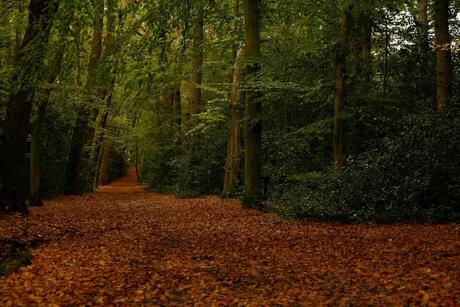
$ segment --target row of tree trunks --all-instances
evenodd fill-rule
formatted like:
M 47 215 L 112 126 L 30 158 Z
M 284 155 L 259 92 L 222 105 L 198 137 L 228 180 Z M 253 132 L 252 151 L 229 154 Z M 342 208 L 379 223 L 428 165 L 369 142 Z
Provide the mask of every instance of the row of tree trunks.
M 101 63 L 104 67 L 101 72 L 101 77 L 100 86 L 101 90 L 98 96 L 105 99 L 104 104 L 104 109 L 98 123 L 98 126 L 94 133 L 94 159 L 96 163 L 96 166 L 94 174 L 93 186 L 96 188 L 99 184 L 103 184 L 106 182 L 100 182 L 100 172 L 102 165 L 104 155 L 104 145 L 107 137 L 106 128 L 108 124 L 109 116 L 111 110 L 113 106 L 113 95 L 118 73 L 118 66 L 121 59 L 122 52 L 121 43 L 121 32 L 123 25 L 123 20 L 121 15 L 116 26 L 115 5 L 114 0 L 108 1 L 107 18 L 107 25 L 104 51 L 101 59 Z M 108 60 L 113 57 L 112 61 Z
M 444 110 L 449 103 L 452 75 L 451 40 L 449 30 L 449 0 L 433 0 L 436 42 L 435 46 L 436 60 L 436 103 L 439 110 Z M 344 164 L 344 121 L 343 116 L 347 63 L 347 49 L 349 33 L 351 28 L 351 10 L 346 10 L 342 15 L 338 52 L 336 64 L 336 72 L 334 96 L 334 125 L 332 146 L 333 152 L 333 162 L 336 167 L 341 168 Z M 418 0 L 416 8 L 416 20 L 418 40 L 419 65 L 419 76 L 418 87 L 423 98 L 431 94 L 429 31 L 429 21 L 428 8 L 430 4 L 430 0 Z M 359 57 L 362 63 L 358 63 L 358 71 L 367 81 L 371 81 L 370 60 L 372 43 L 372 16 L 368 11 L 363 17 L 361 27 L 362 53 Z M 388 50 L 390 38 L 386 32 L 385 63 L 383 82 L 383 96 L 387 95 L 388 71 Z M 375 1 L 368 0 L 368 4 L 371 10 Z M 366 67 L 366 71 L 362 71 L 361 67 Z
M 36 87 L 34 83 L 40 77 L 42 66 L 42 60 L 45 54 L 51 26 L 51 21 L 57 10 L 57 3 L 49 0 L 31 0 L 29 6 L 29 12 L 28 25 L 20 46 L 17 53 L 17 59 L 15 65 L 15 72 L 12 79 L 12 88 L 9 97 L 6 117 L 5 134 L 5 146 L 7 154 L 4 178 L 4 190 L 2 194 L 3 201 L 8 209 L 24 213 L 27 213 L 26 197 L 26 193 L 23 182 L 26 169 L 27 138 L 30 131 L 30 121 L 33 102 Z

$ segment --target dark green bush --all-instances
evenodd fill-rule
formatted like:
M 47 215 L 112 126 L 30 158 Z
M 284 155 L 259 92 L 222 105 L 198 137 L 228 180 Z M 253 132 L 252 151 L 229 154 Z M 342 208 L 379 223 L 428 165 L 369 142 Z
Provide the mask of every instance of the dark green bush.
M 297 218 L 330 219 L 340 219 L 352 221 L 372 220 L 386 222 L 407 220 L 422 221 L 446 221 L 458 219 L 460 214 L 460 118 L 455 110 L 448 114 L 443 114 L 432 112 L 409 116 L 400 123 L 401 130 L 397 135 L 385 138 L 381 145 L 355 157 L 350 157 L 344 170 L 318 174 L 310 173 L 291 178 L 293 182 L 281 198 L 277 207 L 286 214 Z
M 144 158 L 140 169 L 142 176 L 141 181 L 145 185 L 161 191 L 168 191 L 171 186 L 175 184 L 176 176 L 176 166 L 177 154 L 173 147 L 163 146 L 153 146 L 144 152 Z
M 173 191 L 176 195 L 183 196 L 194 196 L 210 194 L 221 194 L 223 183 L 223 172 L 225 163 L 226 145 L 226 131 L 223 129 L 207 129 L 209 130 L 197 132 L 196 135 L 198 142 L 195 148 L 194 157 L 190 158 L 188 154 L 183 154 L 177 162 L 178 176 L 176 184 Z

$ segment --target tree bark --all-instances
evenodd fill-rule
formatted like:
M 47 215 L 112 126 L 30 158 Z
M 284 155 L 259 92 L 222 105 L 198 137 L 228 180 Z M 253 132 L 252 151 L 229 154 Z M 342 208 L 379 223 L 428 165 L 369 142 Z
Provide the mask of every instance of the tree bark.
M 46 82 L 48 87 L 41 90 L 37 98 L 38 106 L 37 118 L 32 123 L 32 135 L 30 159 L 30 206 L 42 206 L 41 195 L 40 170 L 40 153 L 41 137 L 46 113 L 51 93 L 51 87 L 54 83 L 61 69 L 61 66 L 65 50 L 65 42 L 66 36 L 69 30 L 70 20 L 69 16 L 67 16 L 69 22 L 65 22 L 60 30 L 60 38 L 55 56 L 49 70 L 49 74 Z
M 175 144 L 180 147 L 182 140 L 182 115 L 181 94 L 181 88 L 179 83 L 176 88 L 173 94 L 173 118 L 174 136 Z
M 108 174 L 111 157 L 112 144 L 108 143 L 104 143 L 102 146 L 101 153 L 101 159 L 99 171 L 97 180 L 98 184 L 104 185 L 108 183 Z
M 257 90 L 250 90 L 245 93 L 245 109 L 248 120 L 245 131 L 245 157 L 244 180 L 244 193 L 243 206 L 250 208 L 260 208 L 262 205 L 262 182 L 261 178 L 262 160 L 262 106 L 259 98 L 260 94 Z M 246 58 L 250 63 L 247 67 L 247 79 L 256 78 L 259 70 L 260 44 L 260 26 L 259 22 L 260 4 L 260 0 L 244 0 L 245 39 L 245 50 Z
M 332 146 L 333 152 L 333 158 L 334 166 L 338 168 L 342 167 L 344 163 L 343 142 L 344 144 L 344 116 L 343 112 L 344 106 L 344 97 L 346 76 L 347 56 L 348 52 L 347 48 L 348 44 L 348 38 L 351 20 L 351 8 L 347 8 L 342 14 L 341 26 L 340 30 L 338 51 L 336 63 L 336 72 L 334 98 L 334 125 Z
M 200 114 L 202 107 L 202 94 L 201 90 L 202 78 L 203 51 L 204 37 L 204 8 L 201 3 L 197 8 L 196 15 L 194 19 L 192 42 L 192 67 L 191 82 L 189 104 L 189 128 L 191 129 L 195 128 L 198 123 L 197 115 Z M 189 135 L 187 143 L 193 160 L 193 152 L 196 141 L 193 135 Z
M 66 193 L 72 195 L 77 195 L 82 194 L 82 189 L 80 181 L 80 175 L 83 157 L 84 144 L 88 141 L 90 132 L 89 129 L 89 120 L 91 116 L 91 111 L 87 107 L 83 107 L 78 110 L 77 119 L 74 128 L 71 143 L 67 173 L 67 189 Z M 94 12 L 93 31 L 92 43 L 90 59 L 88 66 L 88 76 L 86 86 L 85 88 L 90 100 L 93 99 L 91 95 L 95 94 L 94 89 L 97 79 L 97 72 L 100 61 L 102 50 L 102 39 L 104 8 L 104 0 L 98 0 L 98 2 Z
M 16 64 L 16 69 L 12 79 L 12 88 L 9 97 L 6 118 L 5 132 L 6 164 L 4 178 L 4 190 L 3 197 L 7 208 L 18 212 L 27 213 L 26 194 L 23 183 L 26 167 L 27 137 L 30 131 L 30 119 L 31 115 L 33 98 L 35 93 L 35 83 L 39 77 L 41 70 L 43 55 L 45 54 L 51 26 L 52 17 L 57 9 L 57 5 L 54 1 L 46 0 L 31 0 L 29 4 L 29 14 L 28 25 L 18 52 Z
M 371 81 L 372 73 L 371 51 L 372 49 L 372 33 L 374 24 L 373 19 L 373 13 L 374 8 L 375 0 L 368 0 L 368 10 L 364 17 L 364 21 L 361 27 L 362 45 L 362 51 L 361 49 L 362 57 L 362 75 L 365 85 L 368 86 Z
M 449 30 L 449 0 L 434 0 L 435 24 L 436 44 L 435 51 L 436 49 L 437 69 L 437 106 L 439 110 L 445 109 L 449 103 L 452 75 L 451 44 L 451 40 Z
M 233 70 L 233 77 L 229 108 L 229 129 L 227 143 L 227 150 L 225 170 L 223 192 L 223 197 L 233 197 L 235 194 L 237 186 L 237 181 L 240 165 L 241 127 L 240 123 L 241 121 L 241 110 L 244 103 L 244 92 L 241 91 L 240 86 L 241 83 L 244 79 L 245 75 L 245 71 L 240 62 L 245 56 L 243 47 L 237 53 L 235 63 Z

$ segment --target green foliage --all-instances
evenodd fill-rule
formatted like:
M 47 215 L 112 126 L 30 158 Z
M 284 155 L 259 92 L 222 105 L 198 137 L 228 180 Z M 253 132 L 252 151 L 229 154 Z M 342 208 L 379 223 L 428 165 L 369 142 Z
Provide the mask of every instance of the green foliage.
M 380 146 L 355 157 L 350 157 L 345 168 L 340 171 L 331 171 L 327 173 L 308 173 L 301 176 L 292 177 L 294 183 L 283 195 L 280 201 L 282 209 L 286 214 L 300 218 L 327 219 L 341 219 L 352 221 L 373 220 L 383 222 L 389 222 L 405 220 L 430 221 L 447 221 L 460 219 L 460 161 L 458 154 L 460 147 L 460 118 L 457 111 L 450 114 L 441 114 L 430 112 L 409 116 L 397 124 L 401 129 L 398 134 L 385 138 Z
M 144 147 L 143 153 L 144 157 L 142 161 L 140 171 L 142 175 L 141 178 L 142 183 L 147 186 L 162 191 L 170 191 L 176 182 L 177 176 L 177 164 L 178 154 L 176 150 L 173 146 L 153 146 L 149 147 Z
M 66 188 L 66 170 L 68 161 L 69 145 L 70 145 L 68 141 L 71 137 L 72 133 L 72 121 L 66 119 L 52 104 L 46 113 L 44 129 L 42 135 L 40 162 L 41 166 L 40 178 L 42 189 L 42 193 L 44 197 L 50 197 L 63 194 Z
M 226 153 L 224 149 L 226 145 L 226 130 L 216 128 L 205 131 L 196 133 L 195 137 L 199 140 L 194 150 L 194 157 L 191 157 L 187 154 L 183 154 L 178 162 L 178 172 L 180 175 L 174 188 L 175 194 L 182 196 L 194 196 L 210 194 L 220 194 L 223 184 L 223 173 L 225 162 L 225 155 Z

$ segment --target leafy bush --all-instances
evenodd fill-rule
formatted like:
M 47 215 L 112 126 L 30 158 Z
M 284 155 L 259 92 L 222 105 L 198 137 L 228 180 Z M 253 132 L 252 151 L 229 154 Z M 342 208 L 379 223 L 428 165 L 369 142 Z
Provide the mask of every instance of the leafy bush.
M 223 173 L 225 161 L 226 147 L 226 131 L 223 129 L 209 129 L 205 131 L 200 131 L 196 133 L 196 138 L 199 140 L 194 152 L 195 158 L 190 158 L 187 154 L 183 154 L 177 162 L 178 172 L 179 175 L 173 191 L 176 195 L 183 196 L 194 196 L 210 194 L 220 194 L 223 184 Z
M 145 150 L 143 161 L 141 165 L 142 183 L 150 187 L 163 191 L 168 191 L 175 182 L 176 176 L 176 165 L 177 154 L 172 146 L 152 146 Z
M 291 179 L 293 183 L 281 198 L 278 208 L 285 214 L 298 218 L 331 219 L 343 219 L 351 221 L 373 220 L 384 222 L 407 220 L 430 221 L 446 221 L 458 219 L 460 215 L 460 136 L 460 118 L 457 111 L 453 111 L 449 114 L 441 114 L 432 112 L 409 116 L 400 123 L 401 131 L 395 136 L 385 138 L 381 145 L 355 157 L 350 157 L 344 170 L 318 174 L 309 173 Z

